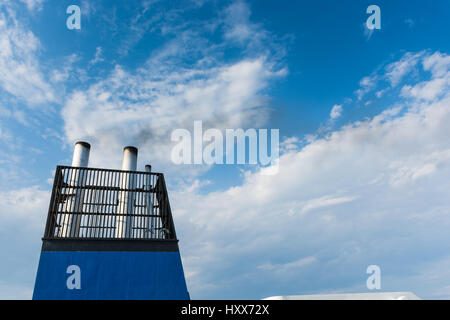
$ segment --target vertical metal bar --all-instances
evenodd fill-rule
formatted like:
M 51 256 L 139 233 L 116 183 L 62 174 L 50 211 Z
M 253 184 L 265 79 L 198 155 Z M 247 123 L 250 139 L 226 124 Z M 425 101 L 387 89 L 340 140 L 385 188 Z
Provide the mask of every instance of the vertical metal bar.
M 65 176 L 66 185 L 64 188 L 64 201 L 61 207 L 61 213 L 59 219 L 59 232 L 61 237 L 65 237 L 65 231 L 64 227 L 67 223 L 66 219 L 68 219 L 67 213 L 67 204 L 69 196 L 70 190 L 68 187 L 69 185 L 68 181 L 69 182 L 71 178 L 71 172 L 72 174 L 71 168 L 67 168 Z
M 89 227 L 90 223 L 90 218 L 94 207 L 94 211 L 95 209 L 95 205 L 93 205 L 95 197 L 95 190 L 91 188 L 92 184 L 92 177 L 95 172 L 95 170 L 89 169 L 89 172 L 87 181 L 85 186 L 86 188 L 87 199 L 86 210 L 84 211 L 85 215 L 85 217 L 83 221 L 83 236 L 87 238 L 91 236 L 90 235 L 91 231 Z
M 95 211 L 96 195 L 96 190 L 93 188 L 95 185 L 96 170 L 92 169 L 90 169 L 89 173 L 89 180 L 88 184 L 89 188 L 89 195 L 88 202 L 89 204 L 87 209 L 88 217 L 86 222 L 85 231 L 85 236 L 87 237 L 91 237 L 92 235 L 92 231 L 89 227 L 90 221 L 90 215 Z
M 106 181 L 104 187 L 106 187 L 104 193 L 105 191 L 105 204 L 103 214 L 103 222 L 102 224 L 105 229 L 104 236 L 104 238 L 107 238 L 109 233 L 109 221 L 110 201 L 110 195 L 111 181 L 110 183 L 112 171 L 108 171 L 107 173 L 106 171 Z
M 112 190 L 111 188 L 110 198 L 111 204 L 109 214 L 110 212 L 108 223 L 109 233 L 108 237 L 111 238 L 114 232 L 114 223 L 113 225 L 114 219 L 113 221 L 115 210 L 115 196 L 116 192 L 114 188 L 115 188 L 116 172 L 113 172 L 111 178 L 111 182 Z
M 96 205 L 95 206 L 95 210 L 92 214 L 92 218 L 90 224 L 91 224 L 91 228 L 94 232 L 93 231 L 93 236 L 97 238 L 101 238 L 101 221 L 99 221 L 99 214 L 98 214 L 102 205 L 101 196 L 101 190 L 97 187 L 100 187 L 103 176 L 103 172 L 99 170 L 96 170 L 96 175 L 97 173 L 95 185 L 96 194 L 95 201 Z M 94 218 L 95 220 L 95 225 L 94 222 Z
M 176 239 L 176 234 L 171 211 L 170 204 L 168 197 L 168 193 L 164 177 L 161 173 L 162 183 L 164 188 L 164 192 L 166 200 L 167 212 L 167 220 L 168 228 L 170 232 L 170 234 L 169 234 L 171 239 Z
M 84 186 L 86 182 L 85 180 L 86 178 L 85 173 L 86 173 L 84 168 L 79 168 L 78 171 L 79 175 L 78 180 L 79 182 L 76 187 L 77 187 L 76 206 L 76 214 L 72 224 L 73 233 L 72 236 L 75 237 L 80 237 L 81 225 L 83 218 L 83 203 L 85 190 Z
M 145 178 L 144 174 L 140 174 L 140 184 L 141 190 L 139 193 L 139 205 L 140 203 L 139 212 L 140 217 L 139 220 L 139 228 L 140 226 L 139 233 L 139 238 L 143 239 L 145 236 L 145 221 L 146 217 L 144 216 L 145 214 L 145 196 L 144 198 L 145 192 Z
M 92 186 L 91 193 L 91 206 L 89 211 L 90 213 L 90 217 L 87 222 L 88 232 L 87 236 L 92 237 L 98 237 L 98 229 L 95 228 L 95 224 L 93 222 L 94 218 L 96 221 L 96 216 L 95 214 L 98 210 L 98 189 L 96 188 L 98 185 L 99 171 L 97 170 L 92 170 L 91 185 Z
M 114 185 L 116 189 L 115 190 L 113 194 L 113 202 L 115 206 L 114 207 L 113 214 L 111 217 L 112 226 L 114 226 L 113 233 L 112 231 L 111 237 L 116 238 L 116 234 L 117 234 L 116 230 L 117 226 L 117 215 L 119 212 L 118 207 L 119 209 L 119 198 L 120 190 L 119 192 L 120 184 L 120 175 L 118 171 L 116 171 L 114 175 Z
M 105 201 L 106 195 L 105 190 L 107 190 L 108 189 L 103 189 L 103 187 L 108 187 L 107 182 L 107 178 L 108 172 L 103 170 L 102 174 L 102 178 L 101 187 L 102 187 L 101 192 L 101 204 L 102 204 L 100 212 L 99 222 L 101 233 L 101 237 L 104 238 L 106 237 L 107 228 L 105 228 L 105 218 L 104 214 L 107 203 L 107 201 Z
M 61 168 L 57 166 L 54 179 L 50 201 L 45 231 L 44 232 L 44 237 L 49 237 L 52 233 L 53 235 L 53 224 L 51 221 L 56 219 L 56 215 L 54 215 L 55 202 L 56 203 L 58 203 L 59 198 L 57 195 L 59 188 L 60 179 L 59 176 Z
M 68 209 L 69 203 L 72 203 L 72 190 L 74 190 L 70 187 L 73 176 L 73 169 L 72 167 L 67 170 L 69 170 L 69 174 L 68 186 L 65 191 L 66 191 L 65 204 L 64 202 L 63 210 L 63 214 L 61 218 L 61 237 L 68 237 L 69 222 L 71 219 L 71 214 Z
M 101 178 L 102 174 L 100 170 L 96 170 L 95 186 L 98 187 L 99 185 L 99 179 L 101 182 Z M 100 195 L 99 197 L 98 189 L 96 189 L 96 202 L 97 204 L 100 200 Z M 95 228 L 96 229 L 96 233 L 99 237 L 100 235 L 100 228 Z M 96 208 L 96 210 L 95 215 L 98 211 L 98 208 Z
M 114 201 L 113 203 L 114 189 L 114 179 L 115 173 L 111 172 L 110 176 L 108 178 L 108 184 L 111 188 L 108 192 L 108 201 L 109 203 L 107 213 L 106 225 L 108 229 L 108 231 L 106 234 L 106 238 L 110 238 L 111 236 L 111 226 L 112 228 L 111 220 L 114 207 L 113 208 Z

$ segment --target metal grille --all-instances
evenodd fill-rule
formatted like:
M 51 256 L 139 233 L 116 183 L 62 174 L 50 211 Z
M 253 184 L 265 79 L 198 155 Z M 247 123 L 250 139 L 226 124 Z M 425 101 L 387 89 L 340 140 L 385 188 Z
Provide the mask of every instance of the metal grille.
M 63 238 L 114 239 L 176 239 L 172 216 L 163 174 L 158 173 L 91 168 L 85 168 L 57 166 L 44 238 Z

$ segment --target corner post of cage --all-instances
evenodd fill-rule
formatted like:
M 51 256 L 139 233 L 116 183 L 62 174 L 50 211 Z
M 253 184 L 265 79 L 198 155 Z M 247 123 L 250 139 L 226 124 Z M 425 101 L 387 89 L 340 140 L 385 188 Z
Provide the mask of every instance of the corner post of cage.
M 164 204 L 166 212 L 166 218 L 169 225 L 169 229 L 172 234 L 173 232 L 173 239 L 177 239 L 176 234 L 174 223 L 169 200 L 168 195 L 168 191 L 166 186 L 165 179 L 163 174 L 161 174 L 162 184 L 165 204 Z
M 56 219 L 56 217 L 53 217 L 53 209 L 52 211 L 55 201 L 56 195 L 60 181 L 59 182 L 60 178 L 61 166 L 57 166 L 55 173 L 54 181 L 53 183 L 52 192 L 50 200 L 47 218 L 45 231 L 44 232 L 44 238 L 49 237 L 51 236 L 50 232 L 51 224 L 52 226 L 51 220 L 52 218 Z

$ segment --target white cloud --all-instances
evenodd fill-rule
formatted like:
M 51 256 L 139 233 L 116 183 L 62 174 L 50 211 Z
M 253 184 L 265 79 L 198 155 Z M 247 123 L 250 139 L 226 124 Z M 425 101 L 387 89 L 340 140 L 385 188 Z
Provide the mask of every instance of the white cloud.
M 255 298 L 280 294 L 300 294 L 365 288 L 365 267 L 375 263 L 382 267 L 384 288 L 391 291 L 412 291 L 424 298 L 438 295 L 445 287 L 445 283 L 421 281 L 423 269 L 417 268 L 420 264 L 436 265 L 433 271 L 435 278 L 444 281 L 449 279 L 445 267 L 439 267 L 437 263 L 448 256 L 448 236 L 450 203 L 448 197 L 450 169 L 449 143 L 450 97 L 449 91 L 435 100 L 425 102 L 419 99 L 397 100 L 395 106 L 370 119 L 349 124 L 320 139 L 314 139 L 301 149 L 286 149 L 280 160 L 279 174 L 269 177 L 256 172 L 246 173 L 244 182 L 225 191 L 200 194 L 195 191 L 188 192 L 181 189 L 170 194 L 186 271 L 191 275 L 188 282 L 192 297 L 228 297 L 227 292 Z M 289 268 L 289 272 L 275 272 L 286 269 L 286 257 L 312 257 L 321 263 L 301 264 L 301 268 Z M 277 292 L 267 291 L 268 287 L 281 289 Z M 414 278 L 415 282 L 406 282 Z
M 360 82 L 360 88 L 355 92 L 358 98 L 358 100 L 361 100 L 365 94 L 366 94 L 375 88 L 378 80 L 378 76 L 375 74 L 373 75 L 364 77 Z
M 429 71 L 432 75 L 432 80 L 420 82 L 414 85 L 405 85 L 402 89 L 402 94 L 404 97 L 413 98 L 420 100 L 434 100 L 442 96 L 447 94 L 450 89 L 450 56 L 439 52 L 424 57 L 422 61 L 424 71 Z
M 104 61 L 104 58 L 102 56 L 103 52 L 102 47 L 98 46 L 100 47 L 96 47 L 96 50 L 94 58 L 89 62 L 91 64 L 95 64 Z
M 327 195 L 319 198 L 308 200 L 302 207 L 300 211 L 301 214 L 306 213 L 312 210 L 325 207 L 333 206 L 353 201 L 357 198 L 355 197 L 332 197 Z
M 450 160 L 450 149 L 446 150 L 438 151 L 428 154 L 412 157 L 402 162 L 395 162 L 391 165 L 391 169 L 397 170 L 391 175 L 391 184 L 396 186 L 410 182 L 423 177 L 431 175 L 438 171 L 438 167 L 442 164 L 444 164 Z
M 166 73 L 162 79 L 159 73 L 155 74 L 144 69 L 135 74 L 131 74 L 118 66 L 110 77 L 93 85 L 86 91 L 77 91 L 70 96 L 63 111 L 63 117 L 65 121 L 65 129 L 68 140 L 86 139 L 92 142 L 95 150 L 92 154 L 94 163 L 103 161 L 102 165 L 117 165 L 121 149 L 124 145 L 137 143 L 143 153 L 147 153 L 147 158 L 160 163 L 170 161 L 170 131 L 176 128 L 192 128 L 194 120 L 202 120 L 210 127 L 222 129 L 240 127 L 248 125 L 257 126 L 263 124 L 267 116 L 264 97 L 261 93 L 269 80 L 277 76 L 265 59 L 244 60 L 232 65 L 209 69 L 182 70 Z
M 66 82 L 75 72 L 73 67 L 74 63 L 78 61 L 79 57 L 75 54 L 72 54 L 66 57 L 65 57 L 64 61 L 60 67 L 53 70 L 50 75 L 50 79 L 52 83 Z
M 41 10 L 42 8 L 42 4 L 43 4 L 45 0 L 19 0 L 27 6 L 28 10 L 32 11 L 36 9 L 37 10 Z
M 424 53 L 420 52 L 415 54 L 407 53 L 398 61 L 390 64 L 386 67 L 386 76 L 390 82 L 392 86 L 398 85 L 403 78 L 405 76 L 413 70 L 417 64 Z
M 8 6 L 4 6 L 0 12 L 0 87 L 12 95 L 27 103 L 27 105 L 33 107 L 37 105 L 57 101 L 52 87 L 48 83 L 43 73 L 40 69 L 37 57 L 40 47 L 40 43 L 33 33 L 25 28 L 16 17 L 16 13 Z
M 414 86 L 407 85 L 402 88 L 402 95 L 406 97 L 410 97 L 425 100 L 433 100 L 443 94 L 447 92 L 450 85 L 450 80 L 447 78 L 441 78 L 437 79 L 433 79 L 432 81 L 426 81 L 418 84 Z
M 369 41 L 373 34 L 375 30 L 376 29 L 371 29 L 367 28 L 367 25 L 365 21 L 362 25 L 364 37 L 365 37 L 367 41 Z
M 387 90 L 388 89 L 383 89 L 376 92 L 376 97 L 379 98 L 380 98 L 384 95 Z
M 188 172 L 187 168 L 175 167 L 170 163 L 170 151 L 174 144 L 170 140 L 171 131 L 179 128 L 192 129 L 195 120 L 202 120 L 205 128 L 236 128 L 249 126 L 257 128 L 265 123 L 269 113 L 269 101 L 265 92 L 273 80 L 286 74 L 286 70 L 279 64 L 279 55 L 271 56 L 278 49 L 271 40 L 260 45 L 260 40 L 268 36 L 267 32 L 260 27 L 253 26 L 252 40 L 237 44 L 226 36 L 233 24 L 225 18 L 219 17 L 218 22 L 212 20 L 191 29 L 179 29 L 174 39 L 167 42 L 153 52 L 144 65 L 135 70 L 128 70 L 119 65 L 104 79 L 93 84 L 85 90 L 76 90 L 68 97 L 62 112 L 67 140 L 70 144 L 76 140 L 84 139 L 92 143 L 92 165 L 115 167 L 120 165 L 121 149 L 124 145 L 137 145 L 140 150 L 140 158 L 149 159 L 157 170 L 178 170 Z M 219 23 L 223 26 L 224 38 L 220 43 L 212 44 L 202 32 L 208 32 L 209 23 Z M 242 52 L 240 58 L 232 61 L 225 61 L 222 56 L 222 50 L 229 47 L 236 48 Z M 196 56 L 195 61 L 185 64 L 183 60 L 185 56 Z M 235 24 L 244 23 L 250 24 L 247 19 L 234 17 Z M 236 11 L 234 3 L 229 10 Z
M 274 271 L 280 273 L 281 273 L 294 269 L 300 268 L 318 261 L 317 260 L 314 256 L 310 256 L 312 257 L 307 257 L 298 259 L 298 260 L 282 264 L 276 264 L 274 265 L 270 263 L 267 263 L 259 266 L 256 268 L 266 271 Z
M 447 74 L 450 70 L 450 55 L 445 54 L 438 52 L 424 58 L 423 60 L 423 64 L 424 70 L 429 71 L 431 71 L 434 77 L 443 77 L 447 75 Z
M 0 200 L 2 204 L 0 211 L 0 240 L 3 245 L 1 249 L 2 253 L 0 268 L 0 272 L 3 276 L 0 282 L 0 299 L 31 299 L 32 293 L 38 262 L 41 243 L 41 239 L 44 229 L 50 196 L 50 191 L 42 189 L 36 186 L 23 188 L 13 188 L 10 178 L 12 173 L 8 172 L 9 189 L 4 191 L 0 189 Z M 22 168 L 20 175 L 23 182 L 24 173 Z
M 226 18 L 227 30 L 224 37 L 240 42 L 246 41 L 254 36 L 254 27 L 249 21 L 251 13 L 250 9 L 246 3 L 242 1 L 236 1 L 229 6 L 226 10 Z
M 343 110 L 342 105 L 334 105 L 330 113 L 330 117 L 333 121 L 334 120 L 340 117 L 342 113 Z
M 2 203 L 2 207 L 0 211 L 0 230 L 6 231 L 5 229 L 10 228 L 12 224 L 20 224 L 22 228 L 28 227 L 40 230 L 43 230 L 49 202 L 50 198 L 50 192 L 47 190 L 43 190 L 35 186 L 31 187 L 0 192 L 0 202 Z
M 361 101 L 365 95 L 375 90 L 377 90 L 374 95 L 378 98 L 382 98 L 389 89 L 397 87 L 406 77 L 413 75 L 417 76 L 418 68 L 418 64 L 422 62 L 424 71 L 429 71 L 432 69 L 433 77 L 437 69 L 442 73 L 442 67 L 446 65 L 446 55 L 440 56 L 440 53 L 436 53 L 431 56 L 424 51 L 416 53 L 407 52 L 403 55 L 400 60 L 391 63 L 385 66 L 386 67 L 381 66 L 370 75 L 362 78 L 359 84 L 360 88 L 354 92 Z M 379 84 L 387 81 L 391 87 L 379 88 Z
M 290 150 L 293 150 L 298 148 L 298 144 L 301 142 L 299 138 L 294 136 L 294 137 L 285 138 L 284 140 L 280 142 L 280 148 L 282 153 L 286 152 Z
M 12 140 L 12 136 L 11 131 L 5 128 L 0 127 L 0 140 L 4 141 L 9 142 Z
M 0 300 L 30 300 L 32 296 L 33 290 L 33 289 L 27 286 L 14 284 L 9 284 L 4 282 L 0 282 Z

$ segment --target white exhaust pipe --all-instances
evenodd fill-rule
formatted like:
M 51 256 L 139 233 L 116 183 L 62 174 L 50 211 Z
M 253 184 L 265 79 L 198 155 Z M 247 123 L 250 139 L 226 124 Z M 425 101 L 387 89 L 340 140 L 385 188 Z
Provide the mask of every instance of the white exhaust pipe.
M 119 214 L 116 220 L 116 228 L 115 232 L 116 238 L 131 238 L 133 234 L 133 217 L 128 215 L 134 214 L 134 201 L 135 195 L 134 191 L 136 183 L 136 178 L 134 173 L 123 172 L 121 175 L 121 189 L 123 189 L 120 193 L 118 211 Z M 137 161 L 138 149 L 132 146 L 128 146 L 123 149 L 122 171 L 136 171 L 137 165 Z
M 138 149 L 132 146 L 128 146 L 124 148 L 123 153 L 122 170 L 127 171 L 136 171 L 137 165 L 137 163 Z
M 72 167 L 88 167 L 89 157 L 90 153 L 90 149 L 91 147 L 89 143 L 81 141 L 77 142 L 76 141 L 72 162 Z
M 79 235 L 81 219 L 81 213 L 83 205 L 84 191 L 77 188 L 70 188 L 68 192 L 69 197 L 67 198 L 66 211 L 70 214 L 63 214 L 61 217 L 59 236 L 64 237 L 78 237 Z M 88 167 L 90 151 L 91 146 L 88 142 L 78 141 L 75 145 L 72 162 L 72 167 L 79 168 Z M 69 186 L 77 187 L 85 184 L 86 174 L 82 169 L 72 169 L 69 178 Z

